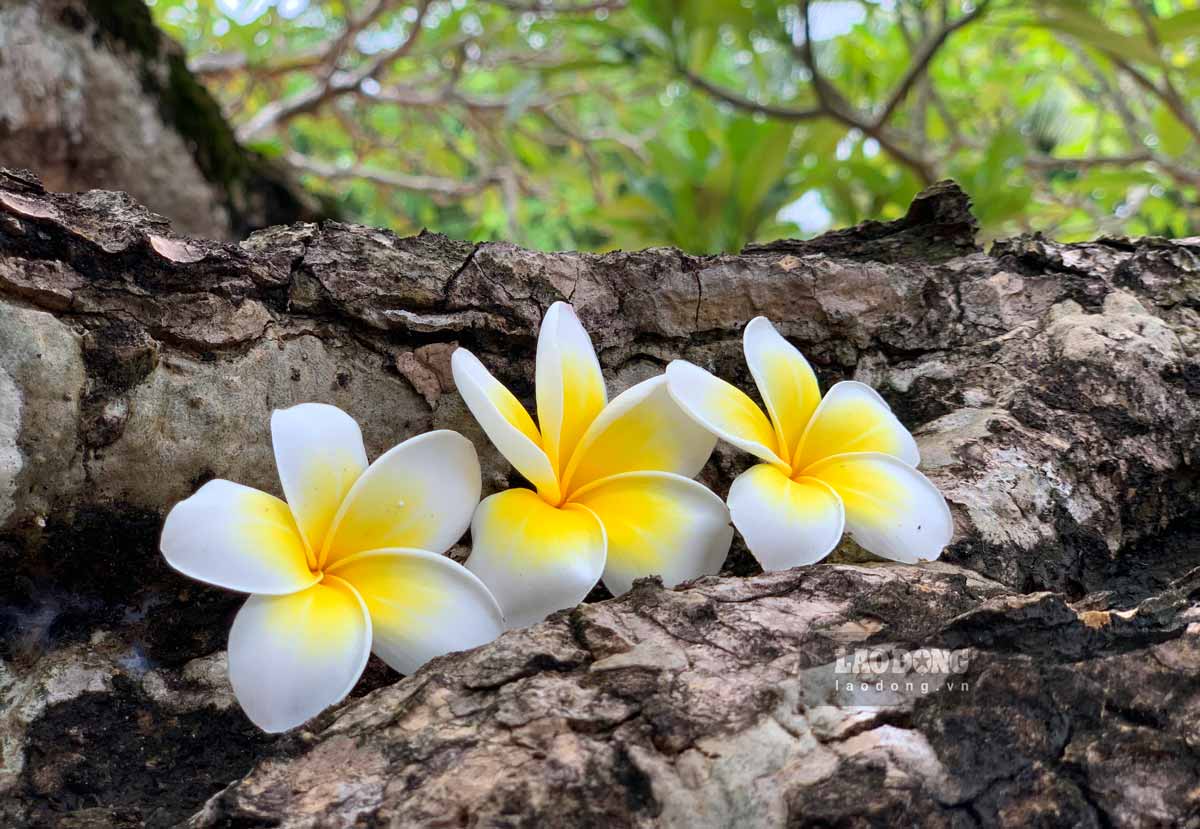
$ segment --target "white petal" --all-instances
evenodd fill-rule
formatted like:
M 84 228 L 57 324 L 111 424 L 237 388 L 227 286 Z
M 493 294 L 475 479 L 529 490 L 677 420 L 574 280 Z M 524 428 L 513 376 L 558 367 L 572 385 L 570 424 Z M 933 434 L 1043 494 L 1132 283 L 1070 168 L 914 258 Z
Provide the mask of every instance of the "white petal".
M 304 589 L 318 580 L 307 565 L 304 545 L 287 504 L 278 498 L 246 486 L 220 479 L 207 482 L 192 496 L 174 506 L 165 520 L 160 547 L 169 565 L 185 575 L 215 585 L 248 593 L 285 594 Z
M 937 559 L 952 537 L 953 525 L 951 514 L 943 496 L 924 475 L 894 456 L 880 453 L 852 453 L 828 458 L 811 466 L 805 473 L 823 480 L 839 494 L 845 506 L 847 530 L 859 545 L 876 555 L 906 563 Z
M 301 592 L 285 596 L 252 595 L 238 613 L 230 632 L 228 654 L 230 679 L 236 698 L 251 721 L 266 732 L 281 732 L 301 724 L 342 699 L 353 689 L 369 658 L 372 638 L 370 618 L 360 596 L 346 583 L 328 576 L 325 581 Z
M 694 364 L 683 360 L 673 360 L 666 370 L 669 391 L 674 400 L 698 423 L 719 438 L 765 461 L 786 469 L 789 463 L 776 452 L 778 440 L 773 427 L 764 413 L 745 393 Z
M 775 467 L 765 464 L 758 464 L 739 475 L 731 486 L 728 501 L 733 523 L 744 538 L 748 548 L 766 571 L 776 571 L 820 561 L 834 549 L 842 536 L 845 516 L 840 498 L 828 485 L 811 478 L 790 479 Z
M 696 481 L 666 472 L 635 472 L 615 476 L 596 482 L 573 495 L 571 501 L 589 508 L 603 524 L 608 546 L 603 582 L 616 596 L 630 589 L 635 579 L 651 575 L 660 575 L 665 586 L 672 587 L 686 580 L 718 572 L 728 553 L 733 533 L 727 509 L 721 499 Z
M 817 378 L 810 365 L 800 352 L 783 337 L 765 317 L 758 317 L 751 321 L 744 330 L 743 345 L 747 363 L 769 413 L 777 434 L 782 457 L 789 459 L 793 457 L 805 428 L 821 400 Z
M 341 560 L 329 570 L 352 585 L 364 600 L 372 621 L 375 653 L 397 671 L 410 675 L 431 659 L 455 651 L 467 650 L 491 641 L 504 631 L 504 621 L 500 608 L 486 587 L 478 578 L 452 559 L 421 550 L 388 549 L 366 552 Z
M 814 413 L 797 451 L 793 467 L 798 473 L 823 458 L 838 454 L 865 452 L 880 452 L 894 456 L 912 466 L 919 464 L 919 452 L 911 435 L 895 416 L 881 396 L 871 387 L 856 381 L 844 381 L 833 385 Z
M 472 523 L 472 551 L 465 566 L 483 581 L 502 608 L 507 625 L 512 628 L 535 624 L 554 611 L 576 606 L 599 581 L 605 562 L 605 539 L 603 527 L 589 510 L 569 504 L 561 508 L 551 506 L 529 489 L 512 489 L 486 498 L 480 504 Z
M 358 480 L 346 497 L 329 533 L 323 562 L 326 566 L 355 553 L 390 547 L 416 548 L 438 553 L 445 552 L 462 537 L 478 504 L 481 490 L 481 472 L 473 444 L 454 431 L 440 430 L 423 434 L 405 441 L 378 458 Z
M 326 533 L 344 497 L 369 464 L 358 424 L 346 413 L 334 406 L 315 403 L 305 403 L 274 412 L 271 419 L 271 430 L 275 458 L 284 494 L 303 536 L 314 553 L 320 550 Z
M 549 499 L 558 500 L 559 494 L 557 473 L 541 446 L 541 436 L 528 413 L 512 393 L 491 375 L 475 356 L 463 348 L 458 348 L 452 355 L 452 368 L 456 386 L 468 407 L 488 437 L 504 457 L 528 480 Z
M 600 366 L 590 339 L 571 306 L 563 302 L 556 302 L 546 311 L 539 334 L 536 362 L 536 401 L 543 446 L 555 471 L 561 476 L 577 443 L 607 402 L 607 394 Z
M 637 384 L 623 392 L 604 408 L 581 440 L 569 465 L 563 484 L 568 493 L 605 478 L 631 471 L 663 471 L 691 477 L 697 474 L 707 461 L 716 443 L 716 437 L 685 413 L 668 393 L 666 376 L 660 375 Z

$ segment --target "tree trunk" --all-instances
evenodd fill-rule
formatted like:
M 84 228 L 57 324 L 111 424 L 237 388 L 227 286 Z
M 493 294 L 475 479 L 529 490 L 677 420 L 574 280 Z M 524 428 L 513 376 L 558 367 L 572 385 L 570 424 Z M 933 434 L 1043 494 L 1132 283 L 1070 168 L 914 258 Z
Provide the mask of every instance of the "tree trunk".
M 266 159 L 238 145 L 216 102 L 188 71 L 182 49 L 156 30 L 144 0 L 0 0 L 0 166 L 33 168 L 50 188 L 70 192 L 98 187 L 124 190 L 172 220 L 178 232 L 218 239 L 240 239 L 256 228 L 299 220 L 313 220 L 330 213 Z
M 1130 825 L 1200 822 L 1200 650 L 1197 452 L 1200 447 L 1200 241 L 1143 239 L 1064 244 L 1027 236 L 978 249 L 965 195 L 948 181 L 921 193 L 904 220 L 702 258 L 667 249 L 600 255 L 529 252 L 501 242 L 472 245 L 429 233 L 412 238 L 336 222 L 268 228 L 237 246 L 175 237 L 164 222 L 118 192 L 55 196 L 26 174 L 0 172 L 0 658 L 0 817 L 15 825 L 351 826 L 356 825 L 739 826 L 907 824 Z M 876 386 L 918 438 L 925 471 L 947 496 L 957 524 L 942 562 L 916 567 L 874 561 L 847 541 L 828 563 L 764 576 L 738 544 L 723 573 L 669 591 L 647 580 L 619 600 L 595 601 L 399 680 L 376 664 L 347 703 L 282 739 L 259 736 L 231 702 L 221 650 L 238 597 L 189 582 L 164 566 L 156 545 L 164 511 L 214 475 L 277 492 L 267 426 L 271 409 L 313 399 L 338 404 L 362 422 L 370 456 L 426 428 L 457 428 L 479 447 L 487 491 L 521 483 L 479 431 L 450 382 L 449 353 L 466 344 L 529 405 L 535 340 L 543 308 L 569 298 L 591 331 L 613 393 L 684 357 L 752 390 L 741 352 L 741 327 L 765 314 L 810 358 L 824 386 L 850 376 Z M 897 691 L 845 686 L 855 654 L 912 657 Z M 749 459 L 721 446 L 702 476 L 721 496 Z M 928 668 L 929 651 L 954 657 L 953 670 Z

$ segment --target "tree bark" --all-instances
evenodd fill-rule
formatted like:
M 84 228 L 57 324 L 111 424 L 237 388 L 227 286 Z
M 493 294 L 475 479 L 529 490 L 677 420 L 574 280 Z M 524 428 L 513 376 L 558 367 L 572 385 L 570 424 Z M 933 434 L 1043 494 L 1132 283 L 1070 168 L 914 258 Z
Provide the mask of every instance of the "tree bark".
M 181 233 L 220 239 L 242 239 L 252 230 L 279 223 L 316 219 L 330 214 L 330 208 L 307 194 L 270 161 L 238 145 L 216 102 L 188 71 L 182 48 L 158 31 L 143 0 L 0 0 L 0 166 L 33 168 L 51 188 L 64 191 L 98 188 L 122 189 L 170 219 Z
M 0 555 L 8 579 L 0 586 L 1 816 L 16 824 L 233 826 L 474 825 L 757 826 L 895 823 L 1136 825 L 1198 821 L 1199 562 L 1200 332 L 1197 240 L 1107 239 L 1073 245 L 1027 236 L 977 248 L 966 196 L 948 181 L 924 191 L 904 219 L 707 258 L 664 249 L 602 255 L 530 252 L 504 243 L 467 244 L 429 233 L 413 238 L 332 222 L 269 228 L 236 245 L 175 237 L 165 222 L 120 193 L 52 194 L 27 174 L 0 175 Z M 723 573 L 670 591 L 648 580 L 620 599 L 592 602 L 467 654 L 448 655 L 403 681 L 374 665 L 351 701 L 282 739 L 258 736 L 231 703 L 220 649 L 239 598 L 187 582 L 162 565 L 156 539 L 164 511 L 213 475 L 278 492 L 267 430 L 270 410 L 310 399 L 338 404 L 362 422 L 370 456 L 426 428 L 457 428 L 479 447 L 487 492 L 521 483 L 476 427 L 449 380 L 450 351 L 467 345 L 530 405 L 536 332 L 544 308 L 568 298 L 593 336 L 613 393 L 685 357 L 752 391 L 739 340 L 746 321 L 763 313 L 810 358 L 823 384 L 854 377 L 875 386 L 916 434 L 926 473 L 948 497 L 957 529 L 942 562 L 917 568 L 874 561 L 847 541 L 827 564 L 764 576 L 738 543 Z M 839 688 L 838 655 L 868 646 L 892 653 L 933 648 L 960 651 L 963 671 L 883 698 Z M 721 495 L 750 459 L 721 446 L 701 477 Z

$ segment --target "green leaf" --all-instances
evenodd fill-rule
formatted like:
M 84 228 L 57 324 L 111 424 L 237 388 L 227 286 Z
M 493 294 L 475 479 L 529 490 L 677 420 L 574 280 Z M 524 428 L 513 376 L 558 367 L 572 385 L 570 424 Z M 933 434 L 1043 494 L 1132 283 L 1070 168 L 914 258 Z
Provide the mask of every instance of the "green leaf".
M 1156 28 L 1160 41 L 1165 44 L 1176 44 L 1192 38 L 1200 38 L 1200 8 L 1182 11 L 1170 17 L 1159 19 L 1156 24 Z
M 1073 36 L 1085 44 L 1126 59 L 1158 65 L 1162 62 L 1161 56 L 1144 37 L 1125 35 L 1106 26 L 1103 21 L 1092 14 L 1083 4 L 1069 0 L 1053 0 L 1039 6 L 1038 11 L 1041 24 L 1054 30 Z
M 1165 104 L 1160 104 L 1155 110 L 1153 116 L 1153 125 L 1161 147 L 1167 154 L 1177 157 L 1187 154 L 1195 149 L 1195 143 L 1190 133 Z

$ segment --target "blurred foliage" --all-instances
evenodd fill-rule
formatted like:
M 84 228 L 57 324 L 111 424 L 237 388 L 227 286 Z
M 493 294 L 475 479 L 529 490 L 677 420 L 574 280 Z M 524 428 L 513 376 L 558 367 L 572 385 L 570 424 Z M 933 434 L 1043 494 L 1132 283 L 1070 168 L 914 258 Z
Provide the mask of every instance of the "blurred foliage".
M 736 250 L 748 242 L 901 215 L 924 182 L 952 176 L 970 193 L 987 237 L 1037 229 L 1067 239 L 1107 234 L 1200 236 L 1200 66 L 1200 7 L 1170 0 L 1003 2 L 780 2 L 741 0 L 149 0 L 160 26 L 185 45 L 191 64 L 216 94 L 244 141 L 295 166 L 310 187 L 334 196 L 352 219 L 408 232 L 427 227 L 468 239 L 506 239 L 541 249 L 603 249 L 668 244 L 697 252 Z

